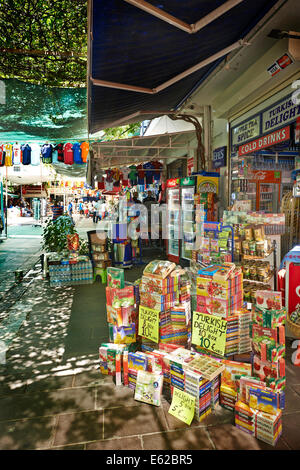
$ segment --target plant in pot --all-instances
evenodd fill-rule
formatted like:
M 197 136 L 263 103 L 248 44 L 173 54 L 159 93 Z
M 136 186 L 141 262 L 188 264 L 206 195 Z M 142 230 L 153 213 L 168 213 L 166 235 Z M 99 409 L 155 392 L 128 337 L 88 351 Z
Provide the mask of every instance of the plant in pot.
M 67 216 L 61 216 L 54 220 L 49 220 L 45 226 L 43 232 L 43 249 L 47 252 L 55 252 L 60 253 L 67 249 L 67 235 L 77 233 L 73 222 L 71 218 Z

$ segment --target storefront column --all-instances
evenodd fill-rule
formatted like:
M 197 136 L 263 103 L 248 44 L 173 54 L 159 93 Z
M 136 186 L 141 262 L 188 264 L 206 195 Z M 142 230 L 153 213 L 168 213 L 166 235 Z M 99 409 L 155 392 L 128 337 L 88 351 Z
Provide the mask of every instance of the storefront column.
M 204 168 L 208 171 L 213 171 L 212 162 L 212 122 L 211 107 L 206 105 L 204 106 L 203 121 L 203 141 L 205 157 L 206 164 L 206 168 Z

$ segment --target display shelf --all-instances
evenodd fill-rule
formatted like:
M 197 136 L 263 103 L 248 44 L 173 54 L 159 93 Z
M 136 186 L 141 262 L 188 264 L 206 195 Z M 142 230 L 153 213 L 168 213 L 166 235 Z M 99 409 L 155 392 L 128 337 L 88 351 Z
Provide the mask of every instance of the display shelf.
M 273 277 L 274 275 L 274 271 L 272 271 L 267 279 L 263 281 L 260 281 L 256 279 L 243 278 L 243 282 L 247 281 L 251 282 L 260 283 L 268 284 Z
M 263 257 L 249 255 L 243 254 L 242 255 L 245 260 L 263 260 L 269 257 L 274 251 L 274 249 L 272 249 L 268 254 Z

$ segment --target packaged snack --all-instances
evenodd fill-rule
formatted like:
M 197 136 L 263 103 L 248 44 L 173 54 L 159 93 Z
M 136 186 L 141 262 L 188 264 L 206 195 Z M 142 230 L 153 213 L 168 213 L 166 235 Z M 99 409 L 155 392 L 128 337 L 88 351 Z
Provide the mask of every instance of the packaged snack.
M 151 277 L 160 279 L 164 279 L 175 269 L 176 265 L 176 264 L 168 261 L 156 260 L 154 260 L 149 263 L 145 268 L 143 272 L 143 275 L 147 277 Z
M 252 241 L 254 237 L 253 236 L 253 226 L 246 226 L 244 230 L 245 235 L 245 239 L 248 241 Z
M 254 234 L 254 237 L 257 242 L 260 242 L 264 240 L 265 238 L 265 236 L 264 225 L 256 225 L 258 226 L 254 226 L 253 230 Z
M 121 289 L 118 289 L 110 287 L 106 287 L 106 297 L 107 305 L 113 306 L 114 308 L 127 307 L 135 305 L 134 286 L 129 286 Z
M 257 307 L 261 309 L 278 310 L 282 309 L 282 293 L 278 291 L 277 292 L 273 291 L 263 290 L 257 290 L 255 295 Z
M 109 323 L 109 336 L 111 341 L 115 344 L 128 344 L 135 343 L 136 341 L 136 325 L 134 324 L 129 325 L 131 326 L 122 326 L 110 325 Z
M 134 398 L 135 400 L 143 402 L 157 406 L 160 406 L 161 402 L 161 398 L 163 383 L 163 375 L 158 372 L 148 372 L 139 370 L 137 374 L 135 393 Z
M 107 270 L 107 286 L 114 288 L 118 288 L 120 289 L 124 288 L 124 270 L 119 268 L 112 267 L 108 267 Z
M 77 234 L 68 234 L 67 237 L 67 242 L 68 250 L 73 251 L 78 251 L 79 249 L 79 235 Z
M 249 406 L 252 408 L 268 414 L 276 415 L 278 413 L 277 404 L 277 398 L 276 393 L 269 391 L 253 387 L 249 389 Z

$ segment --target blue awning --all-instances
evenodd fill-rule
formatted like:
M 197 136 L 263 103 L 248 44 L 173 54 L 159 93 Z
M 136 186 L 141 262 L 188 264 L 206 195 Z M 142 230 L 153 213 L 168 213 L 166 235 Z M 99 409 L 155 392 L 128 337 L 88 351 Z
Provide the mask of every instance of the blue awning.
M 152 0 L 148 1 L 140 0 L 91 0 L 90 18 L 89 100 L 89 132 L 93 133 L 105 128 L 153 118 L 176 109 L 197 86 L 208 76 L 230 51 L 242 46 L 240 42 L 269 11 L 278 0 Z M 206 25 L 199 23 L 204 17 Z M 219 11 L 225 7 L 225 11 Z

